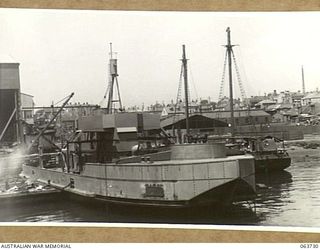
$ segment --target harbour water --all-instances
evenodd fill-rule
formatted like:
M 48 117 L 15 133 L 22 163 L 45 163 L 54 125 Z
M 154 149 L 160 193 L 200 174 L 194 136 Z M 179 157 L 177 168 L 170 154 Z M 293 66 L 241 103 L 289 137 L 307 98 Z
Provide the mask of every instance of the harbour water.
M 0 187 L 2 191 L 0 210 L 0 222 L 115 222 L 132 223 L 136 222 L 155 223 L 211 224 L 215 225 L 251 225 L 274 226 L 320 227 L 320 149 L 307 149 L 290 147 L 289 152 L 292 157 L 292 165 L 285 171 L 269 174 L 261 174 L 256 178 L 257 188 L 257 196 L 255 210 L 252 204 L 241 203 L 227 208 L 217 207 L 208 209 L 204 211 L 189 211 L 184 213 L 168 211 L 152 212 L 140 209 L 136 210 L 111 207 L 101 203 L 80 200 L 62 193 L 42 194 L 4 198 L 7 193 L 16 195 L 22 192 L 20 189 L 29 185 L 19 176 L 20 170 L 18 163 L 1 160 L 1 170 Z

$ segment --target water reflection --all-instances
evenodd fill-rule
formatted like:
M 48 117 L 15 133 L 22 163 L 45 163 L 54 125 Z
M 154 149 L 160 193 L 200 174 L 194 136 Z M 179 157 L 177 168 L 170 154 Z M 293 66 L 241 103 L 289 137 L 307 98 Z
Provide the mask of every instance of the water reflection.
M 108 222 L 154 223 L 164 223 L 175 224 L 179 223 L 184 224 L 215 224 L 219 225 L 231 224 L 233 225 L 250 223 L 255 224 L 258 219 L 255 214 L 253 209 L 246 204 L 235 204 L 237 205 L 227 206 L 219 205 L 206 208 L 178 209 L 163 209 L 155 210 L 136 208 L 128 210 L 128 209 L 122 207 L 108 206 Z
M 105 203 L 88 201 L 81 198 L 64 193 L 54 193 L 41 195 L 10 198 L 0 198 L 1 202 L 0 213 L 0 221 L 5 222 L 13 221 L 44 222 L 52 221 L 57 222 L 111 222 L 134 223 L 167 223 L 200 224 L 246 224 L 251 220 L 251 224 L 255 224 L 257 219 L 252 209 L 248 205 L 239 204 L 229 207 L 218 206 L 209 208 L 176 210 L 177 209 L 144 209 L 132 207 L 128 208 L 123 206 L 107 205 Z
M 256 203 L 257 215 L 260 219 L 260 222 L 266 221 L 271 216 L 277 216 L 284 212 L 284 208 L 290 201 L 290 192 L 292 185 L 293 180 L 291 172 L 283 171 L 271 173 L 263 173 L 256 176 L 256 180 L 257 194 Z
M 257 204 L 260 205 L 267 203 L 272 203 L 276 206 L 280 206 L 284 205 L 286 200 L 289 198 L 293 180 L 292 179 L 292 174 L 286 171 L 278 171 L 280 172 L 272 173 L 260 174 L 256 176 L 257 199 L 256 200 Z

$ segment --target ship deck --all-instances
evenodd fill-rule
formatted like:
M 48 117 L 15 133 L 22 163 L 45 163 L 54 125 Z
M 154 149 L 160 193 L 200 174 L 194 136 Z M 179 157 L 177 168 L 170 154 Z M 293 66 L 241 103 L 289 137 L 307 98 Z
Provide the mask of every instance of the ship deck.
M 154 161 L 144 161 L 133 163 L 118 163 L 120 164 L 114 163 L 109 163 L 105 164 L 101 163 L 86 163 L 86 165 L 112 165 L 119 166 L 123 165 L 128 166 L 138 166 L 150 164 L 154 165 L 165 166 L 170 165 L 191 164 L 198 164 L 205 163 L 222 162 L 233 161 L 241 159 L 254 159 L 253 155 L 248 154 L 246 155 L 241 155 L 229 156 L 221 158 L 217 158 L 197 159 L 175 160 Z

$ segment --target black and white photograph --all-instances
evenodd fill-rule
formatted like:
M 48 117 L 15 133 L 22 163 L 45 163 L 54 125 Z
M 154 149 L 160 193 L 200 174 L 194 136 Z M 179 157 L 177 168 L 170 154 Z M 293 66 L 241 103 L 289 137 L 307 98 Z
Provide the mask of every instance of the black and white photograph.
M 316 231 L 320 228 L 320 80 L 319 66 L 320 54 L 319 12 L 205 12 L 18 9 L 1 8 L 0 16 L 0 222 L 11 223 L 97 223 L 114 223 L 163 225 L 228 226 L 235 228 L 244 226 L 294 228 L 304 228 Z

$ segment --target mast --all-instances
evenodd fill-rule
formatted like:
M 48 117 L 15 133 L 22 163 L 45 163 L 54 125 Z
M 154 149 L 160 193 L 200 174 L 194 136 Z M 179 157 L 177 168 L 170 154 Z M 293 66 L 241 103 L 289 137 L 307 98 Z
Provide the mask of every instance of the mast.
M 184 80 L 185 98 L 185 105 L 186 125 L 186 131 L 187 137 L 189 134 L 189 104 L 188 99 L 189 101 L 188 92 L 188 77 L 187 62 L 185 49 L 185 45 L 182 45 L 183 54 L 182 55 L 183 72 Z
M 225 46 L 227 49 L 228 62 L 229 88 L 230 107 L 231 117 L 231 135 L 233 138 L 235 133 L 234 122 L 234 115 L 233 98 L 233 92 L 232 73 L 232 58 L 231 58 L 233 50 L 232 51 L 232 47 L 235 45 L 231 45 L 231 37 L 230 33 L 231 33 L 229 26 L 226 31 L 227 33 L 227 45 Z
M 304 71 L 303 64 L 301 68 L 302 70 L 302 90 L 304 96 L 305 94 L 305 82 L 304 75 Z
M 119 104 L 119 110 L 122 110 L 122 104 L 120 96 L 120 92 L 119 88 L 117 68 L 117 59 L 115 58 L 113 58 L 112 43 L 110 43 L 110 50 L 109 69 L 109 80 L 108 89 L 109 91 L 107 103 L 107 112 L 108 114 L 112 114 L 113 110 L 113 103 L 118 102 Z M 114 83 L 116 83 L 116 85 L 118 96 L 118 100 L 114 100 L 113 98 L 114 92 Z
M 111 72 L 111 63 L 113 58 L 112 57 L 112 43 L 110 43 L 110 52 L 109 69 L 109 93 L 107 103 L 107 113 L 110 114 L 112 113 L 112 104 L 113 94 L 114 78 Z

